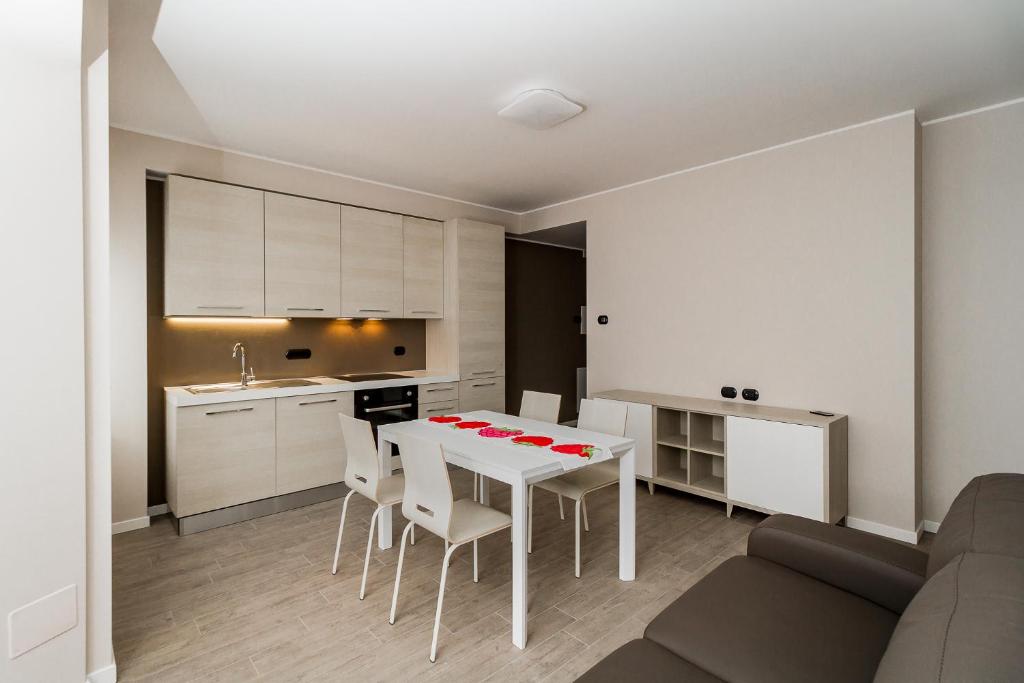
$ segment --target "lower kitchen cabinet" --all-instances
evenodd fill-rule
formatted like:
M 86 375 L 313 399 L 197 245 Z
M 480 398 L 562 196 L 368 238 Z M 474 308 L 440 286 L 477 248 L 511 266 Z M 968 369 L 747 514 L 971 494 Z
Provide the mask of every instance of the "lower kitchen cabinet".
M 455 400 L 435 402 L 431 403 L 420 403 L 418 406 L 418 419 L 428 418 L 433 416 L 453 414 L 459 412 L 460 408 L 459 400 Z
M 167 494 L 169 507 L 177 518 L 269 497 L 275 495 L 275 399 L 266 399 L 174 408 L 168 409 L 167 426 L 169 445 L 167 457 Z
M 464 380 L 459 383 L 459 409 L 463 412 L 478 410 L 488 410 L 498 412 L 505 412 L 505 377 L 489 377 L 487 378 Z
M 344 393 L 295 396 L 276 399 L 276 494 L 281 495 L 340 482 L 344 479 L 346 456 L 338 414 L 354 415 L 353 393 Z

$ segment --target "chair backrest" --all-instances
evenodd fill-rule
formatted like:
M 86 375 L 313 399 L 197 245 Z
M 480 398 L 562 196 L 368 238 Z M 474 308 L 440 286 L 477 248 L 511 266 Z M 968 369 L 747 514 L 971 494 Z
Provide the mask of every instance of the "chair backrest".
M 527 390 L 523 392 L 520 413 L 521 417 L 557 424 L 560 407 L 561 396 L 557 394 L 545 393 Z
M 342 433 L 347 458 L 345 474 L 345 482 L 348 487 L 373 500 L 377 498 L 380 475 L 380 467 L 372 431 L 372 425 L 368 422 L 339 413 Z
M 403 515 L 410 521 L 445 539 L 449 537 L 450 521 L 454 502 L 449 475 L 441 446 L 433 442 L 410 436 L 401 436 L 398 443 L 405 477 L 405 486 L 402 507 Z
M 627 406 L 623 403 L 615 401 L 607 401 L 583 399 L 577 424 L 578 429 L 598 432 L 615 436 L 624 436 L 627 414 Z

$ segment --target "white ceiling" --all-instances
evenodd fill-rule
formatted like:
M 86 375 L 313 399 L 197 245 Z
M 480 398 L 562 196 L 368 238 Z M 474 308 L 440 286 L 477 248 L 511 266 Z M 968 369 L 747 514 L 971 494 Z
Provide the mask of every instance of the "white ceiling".
M 291 0 L 129 0 L 111 0 L 111 119 L 115 125 L 269 157 L 515 211 L 522 211 L 913 108 L 924 121 L 1024 95 L 1024 0 L 491 0 Z M 495 115 L 521 91 L 550 87 L 587 106 L 583 114 L 556 128 L 540 131 L 520 127 Z

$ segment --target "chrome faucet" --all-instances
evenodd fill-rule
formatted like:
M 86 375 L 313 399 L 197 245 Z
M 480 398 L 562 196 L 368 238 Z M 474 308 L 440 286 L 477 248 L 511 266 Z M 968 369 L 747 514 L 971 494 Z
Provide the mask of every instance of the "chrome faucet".
M 232 357 L 235 358 L 240 354 L 241 360 L 241 387 L 247 387 L 250 381 L 254 381 L 255 377 L 251 365 L 247 373 L 246 368 L 246 351 L 242 342 L 236 342 L 233 348 Z

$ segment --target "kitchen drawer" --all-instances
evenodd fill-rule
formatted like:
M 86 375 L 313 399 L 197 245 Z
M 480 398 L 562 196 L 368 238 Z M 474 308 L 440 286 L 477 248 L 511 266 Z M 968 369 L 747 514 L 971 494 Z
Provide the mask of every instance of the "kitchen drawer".
M 276 463 L 276 494 L 281 495 L 343 481 L 346 463 L 345 449 L 338 417 L 339 413 L 352 416 L 354 411 L 352 392 L 341 393 L 306 395 L 276 399 L 277 428 L 276 433 L 277 456 Z
M 418 407 L 418 418 L 422 419 L 433 416 L 451 414 L 459 412 L 460 408 L 460 404 L 458 400 L 444 401 L 423 404 L 422 402 Z
M 177 518 L 273 496 L 275 492 L 275 399 L 233 402 L 178 408 L 175 418 L 173 448 L 168 461 L 169 504 Z
M 489 410 L 499 412 L 505 412 L 505 377 L 491 377 L 489 378 L 464 380 L 459 383 L 459 403 L 460 411 L 465 412 L 477 410 Z
M 419 403 L 429 403 L 441 401 L 450 401 L 459 399 L 459 382 L 446 382 L 442 383 L 420 385 L 419 391 Z

